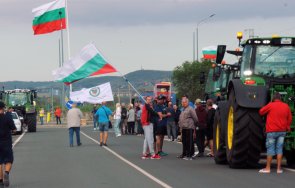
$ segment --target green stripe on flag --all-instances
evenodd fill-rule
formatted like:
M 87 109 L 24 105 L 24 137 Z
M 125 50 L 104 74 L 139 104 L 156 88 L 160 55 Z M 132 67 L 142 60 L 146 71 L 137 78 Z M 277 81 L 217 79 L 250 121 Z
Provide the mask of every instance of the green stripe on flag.
M 204 54 L 216 55 L 217 53 L 217 51 L 211 51 L 213 50 L 208 51 L 204 50 L 206 51 L 203 51 L 203 55 Z
M 93 58 L 88 61 L 81 67 L 77 70 L 61 80 L 59 81 L 66 82 L 73 82 L 73 81 L 85 78 L 89 76 L 93 73 L 101 69 L 107 62 L 98 54 L 93 57 Z
M 65 14 L 65 8 L 63 7 L 64 8 L 57 9 L 50 11 L 46 12 L 40 16 L 34 18 L 33 23 L 33 25 L 37 25 L 49 22 L 54 21 L 65 18 L 66 17 Z M 61 11 L 61 16 L 60 14 Z

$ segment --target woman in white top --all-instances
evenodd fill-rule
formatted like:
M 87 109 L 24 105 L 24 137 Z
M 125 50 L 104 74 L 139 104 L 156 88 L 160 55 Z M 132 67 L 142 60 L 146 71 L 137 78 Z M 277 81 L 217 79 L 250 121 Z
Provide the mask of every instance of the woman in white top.
M 121 135 L 121 131 L 119 125 L 120 125 L 121 117 L 121 107 L 120 103 L 116 103 L 116 109 L 114 113 L 114 121 L 115 119 L 114 129 L 116 137 L 122 136 Z

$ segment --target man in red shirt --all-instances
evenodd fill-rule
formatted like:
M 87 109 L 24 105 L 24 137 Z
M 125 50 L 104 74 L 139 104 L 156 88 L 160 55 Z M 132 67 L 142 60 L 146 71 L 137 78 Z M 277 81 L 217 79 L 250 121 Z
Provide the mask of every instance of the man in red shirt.
M 142 159 L 149 159 L 147 158 L 154 159 L 161 159 L 161 158 L 154 150 L 154 133 L 152 120 L 152 116 L 154 116 L 158 114 L 153 110 L 151 106 L 151 102 L 152 98 L 149 96 L 147 97 L 146 98 L 146 102 L 142 110 L 141 120 L 142 126 L 144 130 L 144 138 L 145 136 L 143 147 L 143 154 Z
M 280 93 L 276 92 L 273 97 L 273 101 L 261 108 L 259 112 L 261 116 L 267 115 L 266 124 L 266 130 L 267 136 L 266 140 L 267 156 L 267 163 L 265 168 L 258 171 L 261 173 L 270 173 L 271 162 L 274 155 L 277 155 L 277 173 L 282 173 L 281 164 L 283 153 L 284 138 L 286 134 L 286 131 L 290 131 L 290 127 L 292 120 L 292 115 L 289 106 L 281 101 L 281 97 Z

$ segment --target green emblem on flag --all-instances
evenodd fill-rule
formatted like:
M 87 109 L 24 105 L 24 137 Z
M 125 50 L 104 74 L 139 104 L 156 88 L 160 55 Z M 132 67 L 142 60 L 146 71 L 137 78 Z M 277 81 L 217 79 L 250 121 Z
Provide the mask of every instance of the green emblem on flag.
M 99 87 L 95 87 L 95 88 L 90 89 L 89 93 L 92 97 L 96 97 L 99 96 L 100 92 L 100 88 Z

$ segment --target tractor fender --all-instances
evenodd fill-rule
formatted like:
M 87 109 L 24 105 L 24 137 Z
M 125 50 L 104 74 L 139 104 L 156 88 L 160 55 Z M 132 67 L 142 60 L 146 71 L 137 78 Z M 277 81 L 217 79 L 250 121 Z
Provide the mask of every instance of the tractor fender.
M 228 97 L 231 90 L 234 89 L 236 100 L 239 106 L 241 106 L 247 108 L 260 108 L 266 104 L 267 102 L 267 90 L 266 86 L 255 86 L 247 85 L 243 84 L 241 80 L 239 79 L 234 79 L 230 81 L 228 87 Z

